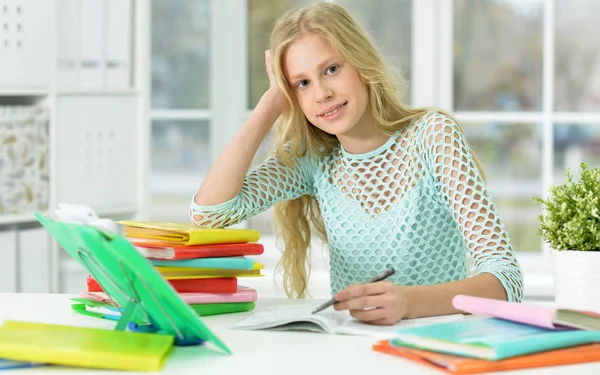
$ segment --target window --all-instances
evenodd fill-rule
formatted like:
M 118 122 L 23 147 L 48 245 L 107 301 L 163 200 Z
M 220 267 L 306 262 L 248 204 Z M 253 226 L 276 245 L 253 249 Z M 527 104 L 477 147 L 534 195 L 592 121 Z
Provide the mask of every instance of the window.
M 453 68 L 446 70 L 451 88 L 450 95 L 445 102 L 456 115 L 486 170 L 490 190 L 508 230 L 516 252 L 543 254 L 544 245 L 537 234 L 541 207 L 533 203 L 532 196 L 545 196 L 552 184 L 564 181 L 566 168 L 577 170 L 581 161 L 598 165 L 596 146 L 599 134 L 597 126 L 600 122 L 600 70 L 593 35 L 599 35 L 598 16 L 599 4 L 593 1 L 533 0 L 528 1 L 506 0 L 455 0 L 445 17 L 452 17 L 453 61 L 439 61 Z M 444 36 L 439 35 L 440 43 L 444 44 Z
M 542 125 L 537 121 L 522 122 L 517 112 L 540 112 L 542 108 L 542 89 L 543 1 L 486 1 L 456 0 L 453 7 L 454 15 L 453 45 L 454 55 L 452 78 L 454 111 L 460 113 L 461 121 L 468 139 L 486 171 L 488 187 L 516 251 L 529 252 L 541 252 L 541 242 L 537 234 L 538 219 L 541 209 L 534 204 L 532 197 L 542 195 Z M 513 112 L 515 118 L 508 121 L 502 115 Z M 471 118 L 482 113 L 478 119 Z
M 152 121 L 152 144 L 150 184 L 152 195 L 151 215 L 156 219 L 162 221 L 188 221 L 187 212 L 193 192 L 197 190 L 204 174 L 210 169 L 210 130 L 208 120 L 161 120 Z
M 597 48 L 600 31 L 600 3 L 593 0 L 556 0 L 555 35 L 555 67 L 554 71 L 555 91 L 555 111 L 587 112 L 592 111 L 597 113 L 600 109 L 600 54 Z
M 531 252 L 541 252 L 541 243 L 537 234 L 539 208 L 534 204 L 532 196 L 541 194 L 542 188 L 542 173 L 540 166 L 542 161 L 541 136 L 541 125 L 537 123 L 509 122 L 491 121 L 493 122 L 466 122 L 461 124 L 467 136 L 467 140 L 486 171 L 486 184 L 501 217 L 509 234 L 513 248 L 518 251 Z
M 210 0 L 198 0 L 179 2 L 164 0 L 153 0 L 152 5 L 152 54 L 151 69 L 152 75 L 150 175 L 149 179 L 151 199 L 150 206 L 152 219 L 169 221 L 188 221 L 187 210 L 193 193 L 210 167 L 211 134 L 210 129 L 210 105 L 211 101 L 209 80 L 210 66 Z
M 209 8 L 210 2 L 206 0 L 197 0 L 181 2 L 176 2 L 165 0 L 153 0 L 152 5 L 152 109 L 209 109 L 210 101 L 208 81 L 209 73 Z

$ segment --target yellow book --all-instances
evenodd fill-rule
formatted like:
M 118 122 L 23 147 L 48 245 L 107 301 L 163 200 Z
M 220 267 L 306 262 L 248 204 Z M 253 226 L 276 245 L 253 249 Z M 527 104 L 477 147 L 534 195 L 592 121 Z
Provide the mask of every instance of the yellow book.
M 164 241 L 173 244 L 189 246 L 194 245 L 219 244 L 228 243 L 240 243 L 257 242 L 260 238 L 260 234 L 257 230 L 245 229 L 223 228 L 202 228 L 186 223 L 170 222 L 148 221 L 118 221 L 119 224 L 124 225 L 124 236 L 129 237 L 141 238 Z
M 169 352 L 174 342 L 174 337 L 169 335 L 131 332 L 49 324 L 6 320 L 0 328 L 0 358 L 11 360 L 89 368 L 141 371 L 160 371 Z
M 253 270 L 216 269 L 202 268 L 175 267 L 163 266 L 155 266 L 156 269 L 166 280 L 190 278 L 207 278 L 230 277 L 257 277 L 262 276 L 260 269 L 264 268 L 262 264 L 255 263 Z

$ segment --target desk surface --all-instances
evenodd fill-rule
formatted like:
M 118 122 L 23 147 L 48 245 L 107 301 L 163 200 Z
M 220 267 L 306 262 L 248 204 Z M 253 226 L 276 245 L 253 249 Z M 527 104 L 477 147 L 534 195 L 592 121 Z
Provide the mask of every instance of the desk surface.
M 418 375 L 423 374 L 439 375 L 444 373 L 430 369 L 400 358 L 373 351 L 370 346 L 377 340 L 371 337 L 331 335 L 307 332 L 251 331 L 231 330 L 230 326 L 250 313 L 238 313 L 201 318 L 234 352 L 231 356 L 224 355 L 205 347 L 177 347 L 168 357 L 161 373 L 168 374 L 185 374 L 189 373 L 263 375 L 269 374 L 304 375 L 313 373 L 360 374 L 374 373 L 383 374 L 401 373 Z M 0 294 L 0 324 L 7 319 L 110 329 L 114 327 L 115 322 L 81 315 L 70 310 L 73 295 L 57 294 Z M 596 363 L 504 372 L 497 372 L 492 374 L 529 375 L 565 374 L 571 371 L 581 375 L 600 374 L 600 363 Z M 104 371 L 49 366 L 38 368 L 15 370 L 20 374 L 44 373 L 77 374 L 108 374 Z M 281 299 L 268 299 L 258 301 L 256 309 L 273 304 L 292 304 L 298 301 Z M 110 374 L 132 374 L 132 372 L 122 372 L 110 371 Z

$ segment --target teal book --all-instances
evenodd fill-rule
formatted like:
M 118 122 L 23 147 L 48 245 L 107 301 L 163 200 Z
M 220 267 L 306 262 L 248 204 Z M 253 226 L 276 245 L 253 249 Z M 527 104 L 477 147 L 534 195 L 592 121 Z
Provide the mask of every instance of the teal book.
M 238 256 L 236 257 L 226 257 L 204 258 L 187 259 L 177 260 L 167 260 L 149 259 L 152 265 L 157 266 L 179 267 L 190 268 L 226 269 L 243 270 L 254 270 L 255 261 L 244 257 L 245 256 Z
M 560 330 L 548 329 L 495 318 L 476 318 L 447 323 L 405 329 L 397 331 L 394 339 L 390 340 L 391 345 L 409 347 L 443 353 L 489 360 L 499 360 L 517 356 L 576 346 L 600 341 L 600 330 L 582 330 L 574 329 Z

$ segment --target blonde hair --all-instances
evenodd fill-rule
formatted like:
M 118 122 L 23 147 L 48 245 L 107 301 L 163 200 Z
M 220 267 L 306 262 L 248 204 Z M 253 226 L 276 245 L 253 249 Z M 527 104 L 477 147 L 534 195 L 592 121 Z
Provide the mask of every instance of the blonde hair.
M 322 2 L 286 13 L 277 20 L 271 35 L 271 48 L 274 73 L 283 96 L 282 113 L 275 128 L 276 134 L 275 153 L 282 162 L 291 166 L 295 158 L 308 154 L 317 155 L 324 155 L 340 144 L 337 137 L 310 125 L 299 106 L 291 89 L 284 75 L 283 62 L 284 55 L 291 44 L 304 33 L 312 33 L 324 37 L 341 58 L 356 69 L 369 90 L 369 104 L 367 108 L 375 122 L 376 128 L 389 135 L 427 113 L 431 108 L 410 109 L 401 104 L 397 85 L 390 75 L 382 57 L 365 32 L 344 8 L 332 3 Z M 275 217 L 284 248 L 278 266 L 283 268 L 284 289 L 288 297 L 306 297 L 308 279 L 310 274 L 311 262 L 308 250 L 311 244 L 312 230 L 326 243 L 327 238 L 323 221 L 316 198 L 309 196 L 303 196 L 293 200 L 283 201 L 275 205 Z M 478 167 L 483 175 L 483 169 L 475 158 Z

